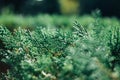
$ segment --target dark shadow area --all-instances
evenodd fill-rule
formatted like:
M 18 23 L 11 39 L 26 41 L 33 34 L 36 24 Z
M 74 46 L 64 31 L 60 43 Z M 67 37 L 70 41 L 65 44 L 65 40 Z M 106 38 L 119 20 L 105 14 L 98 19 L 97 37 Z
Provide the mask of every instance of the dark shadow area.
M 81 13 L 81 14 L 90 13 L 92 13 L 90 12 L 96 9 L 99 9 L 102 13 L 103 16 L 115 16 L 120 18 L 120 0 L 80 0 L 81 8 L 82 6 Z

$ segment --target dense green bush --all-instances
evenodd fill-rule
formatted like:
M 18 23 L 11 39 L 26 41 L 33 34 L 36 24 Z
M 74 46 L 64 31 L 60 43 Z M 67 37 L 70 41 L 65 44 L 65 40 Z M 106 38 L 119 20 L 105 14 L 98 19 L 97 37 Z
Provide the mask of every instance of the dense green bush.
M 112 58 L 111 59 L 111 67 L 114 71 L 114 69 L 116 65 L 119 66 L 120 64 L 120 30 L 117 26 L 116 28 L 111 30 L 110 39 L 109 40 L 109 44 L 111 52 L 111 54 L 110 54 Z
M 22 29 L 20 28 L 16 29 L 12 32 L 11 32 L 6 28 L 1 26 L 0 29 L 0 64 L 3 63 L 6 68 L 5 71 L 1 71 L 0 74 L 0 78 L 3 80 L 56 80 L 107 80 L 119 80 L 120 78 L 119 57 L 119 53 L 120 45 L 119 47 L 120 28 L 114 29 L 114 25 L 115 26 L 119 27 L 119 21 L 117 22 L 118 21 L 111 19 L 114 21 L 110 24 L 110 19 L 104 19 L 97 17 L 96 18 L 96 19 L 92 18 L 93 21 L 85 24 L 84 23 L 84 21 L 80 20 L 83 23 L 75 22 L 74 24 L 71 31 L 66 31 L 66 32 L 62 30 L 54 28 L 40 27 L 35 27 L 35 29 L 31 31 L 28 29 Z M 3 70 L 2 66 L 0 66 L 0 70 Z M 113 32 L 111 29 L 112 27 L 114 30 Z M 84 25 L 83 26 L 80 24 L 84 24 Z M 56 17 L 55 15 L 54 18 Z M 46 25 L 49 26 L 51 25 Z M 57 21 L 54 24 L 56 23 Z

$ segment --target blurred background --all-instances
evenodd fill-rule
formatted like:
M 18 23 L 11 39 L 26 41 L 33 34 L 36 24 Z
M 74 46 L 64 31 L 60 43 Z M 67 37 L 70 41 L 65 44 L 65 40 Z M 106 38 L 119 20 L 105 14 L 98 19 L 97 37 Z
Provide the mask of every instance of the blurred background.
M 101 10 L 102 16 L 113 16 L 120 17 L 120 0 L 0 0 L 0 14 L 9 12 L 17 14 L 28 15 L 35 15 L 43 13 L 51 14 L 68 15 L 76 15 L 91 14 L 91 12 L 97 9 Z
M 77 20 L 79 22 L 84 26 L 86 26 L 91 23 L 95 21 L 94 17 L 95 19 L 96 12 L 101 14 L 99 16 L 102 18 L 104 18 L 104 20 L 100 20 L 108 24 L 119 24 L 119 22 L 120 21 L 116 20 L 120 18 L 120 4 L 119 6 L 120 0 L 0 0 L 0 26 L 4 26 L 8 28 L 8 29 L 12 31 L 18 27 L 27 28 L 31 30 L 32 30 L 37 26 L 41 26 L 45 27 L 54 28 L 52 27 L 58 28 L 63 30 L 68 29 L 72 30 L 73 23 Z

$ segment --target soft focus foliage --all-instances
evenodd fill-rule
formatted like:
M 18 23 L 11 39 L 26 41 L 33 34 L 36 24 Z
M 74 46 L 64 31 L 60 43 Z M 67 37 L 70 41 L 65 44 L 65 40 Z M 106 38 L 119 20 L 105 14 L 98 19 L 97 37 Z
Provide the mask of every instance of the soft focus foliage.
M 37 26 L 42 26 L 52 28 L 59 28 L 65 30 L 73 30 L 73 26 L 72 28 L 74 21 L 78 20 L 76 21 L 80 22 L 84 27 L 86 27 L 92 23 L 96 21 L 95 20 L 94 18 L 96 14 L 93 14 L 93 16 L 86 15 L 82 16 L 64 16 L 56 15 L 40 14 L 36 16 L 28 16 L 16 15 L 8 13 L 5 13 L 1 15 L 0 18 L 0 25 L 4 26 L 13 31 L 13 29 L 20 27 L 22 28 L 26 28 L 32 30 Z M 104 18 L 100 18 L 102 25 L 104 22 L 104 25 L 119 25 L 119 21 L 116 18 L 112 17 L 114 18 L 109 18 L 105 17 L 107 18 L 102 19 Z

